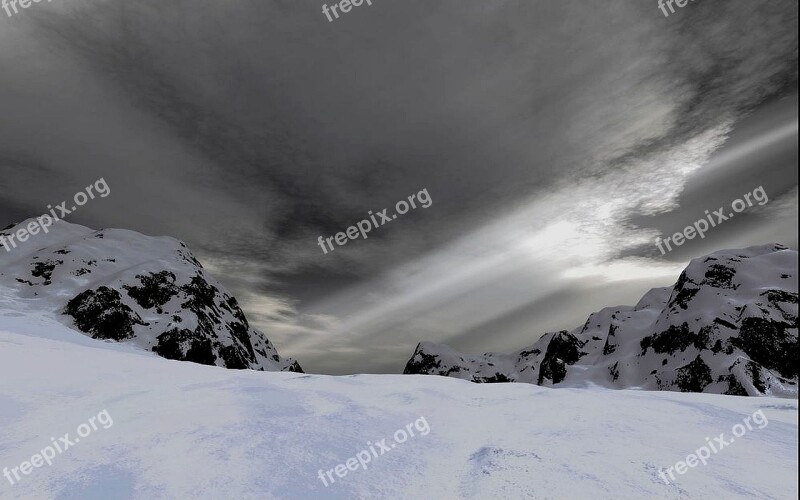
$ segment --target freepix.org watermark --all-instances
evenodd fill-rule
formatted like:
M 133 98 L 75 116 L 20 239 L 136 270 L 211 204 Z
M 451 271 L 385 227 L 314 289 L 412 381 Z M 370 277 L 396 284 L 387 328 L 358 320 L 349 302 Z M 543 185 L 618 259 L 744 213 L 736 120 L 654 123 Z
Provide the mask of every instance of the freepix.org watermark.
M 678 232 L 671 236 L 663 240 L 659 237 L 654 241 L 663 256 L 668 251 L 672 251 L 670 239 L 675 246 L 680 246 L 687 240 L 694 239 L 697 235 L 703 240 L 707 231 L 727 220 L 733 218 L 736 213 L 740 213 L 748 208 L 753 206 L 753 200 L 757 201 L 759 206 L 763 206 L 770 201 L 763 187 L 760 186 L 751 193 L 747 193 L 743 195 L 742 199 L 736 199 L 731 204 L 731 208 L 732 212 L 725 213 L 725 207 L 720 207 L 712 213 L 705 209 L 706 217 L 698 220 L 692 225 L 686 227 L 682 232 Z M 662 242 L 666 247 L 666 252 L 662 246 Z
M 423 436 L 429 434 L 431 429 L 424 416 L 422 416 L 413 422 L 408 424 L 403 428 L 398 429 L 393 435 L 394 442 L 387 444 L 387 439 L 382 439 L 374 443 L 369 441 L 366 443 L 368 448 L 360 451 L 354 456 L 326 471 L 321 468 L 318 472 L 318 477 L 326 487 L 336 482 L 334 474 L 339 478 L 344 478 L 349 472 L 358 470 L 359 468 L 368 469 L 367 465 L 373 458 L 377 458 L 394 449 L 397 445 L 405 442 L 411 437 L 415 437 L 414 428 Z
M 67 209 L 68 202 L 65 201 L 55 207 L 48 205 L 49 213 L 44 214 L 28 224 L 26 228 L 21 228 L 9 235 L 4 235 L 0 234 L 0 243 L 8 253 L 20 243 L 26 242 L 30 236 L 36 235 L 41 231 L 47 234 L 52 225 L 60 220 L 65 216 L 76 211 L 78 207 L 85 205 L 89 200 L 95 198 L 95 191 L 102 198 L 107 197 L 110 193 L 110 189 L 103 177 L 92 184 L 86 187 L 84 191 L 80 191 L 73 196 L 74 205 Z M 59 213 L 56 214 L 57 209 Z
M 71 438 L 69 433 L 65 434 L 57 440 L 51 436 L 52 445 L 45 446 L 39 453 L 33 455 L 30 460 L 24 461 L 18 466 L 12 468 L 4 467 L 3 472 L 4 477 L 13 485 L 21 480 L 20 474 L 27 476 L 36 468 L 42 467 L 45 463 L 50 466 L 57 453 L 59 454 L 63 453 L 70 448 L 80 442 L 81 438 L 86 438 L 99 428 L 98 423 L 105 429 L 110 428 L 113 424 L 113 420 L 108 411 L 104 409 L 95 416 L 89 418 L 88 423 L 83 423 L 78 426 L 76 431 L 79 437 Z
M 7 14 L 8 17 L 12 17 L 14 14 L 18 14 L 19 12 L 18 6 L 23 9 L 29 8 L 32 4 L 37 3 L 44 1 L 45 0 L 2 0 L 0 4 Z M 47 0 L 48 3 L 53 0 Z
M 673 6 L 673 4 L 681 8 L 697 0 L 658 0 L 658 7 L 663 13 L 665 17 L 668 17 L 670 13 L 675 13 L 675 9 Z M 667 6 L 669 9 L 669 14 L 667 11 Z
M 700 463 L 705 466 L 708 460 L 712 455 L 712 450 L 715 455 L 734 442 L 735 438 L 743 437 L 748 431 L 753 430 L 751 421 L 758 426 L 758 429 L 764 429 L 768 424 L 768 419 L 760 408 L 750 416 L 748 416 L 742 421 L 745 425 L 736 423 L 732 428 L 731 432 L 735 437 L 726 438 L 725 434 L 723 433 L 713 439 L 706 437 L 706 445 L 700 447 L 694 453 L 687 455 L 685 461 L 679 461 L 667 469 L 659 469 L 659 475 L 667 485 L 670 481 L 666 477 L 668 473 L 671 480 L 675 481 L 675 472 L 682 475 L 686 473 L 689 468 L 695 467 Z
M 341 0 L 340 2 L 334 3 L 329 7 L 327 4 L 323 4 L 322 11 L 327 18 L 329 22 L 333 22 L 334 18 L 339 19 L 339 13 L 337 10 L 344 14 L 349 13 L 353 7 L 358 7 L 364 4 L 372 7 L 372 0 Z
M 417 208 L 417 200 L 422 208 L 427 208 L 431 206 L 432 200 L 426 188 L 408 197 L 408 201 L 402 200 L 398 202 L 395 207 L 396 214 L 389 215 L 387 213 L 389 209 L 385 209 L 375 214 L 371 211 L 368 212 L 369 218 L 358 222 L 356 226 L 349 226 L 345 232 L 340 232 L 333 236 L 326 238 L 318 236 L 318 244 L 326 255 L 327 253 L 326 242 L 332 252 L 334 250 L 333 241 L 339 246 L 343 246 L 347 244 L 350 239 L 354 240 L 360 237 L 368 239 L 367 235 L 373 228 L 377 228 L 397 218 L 398 214 L 402 215 L 413 209 Z M 376 219 L 376 215 L 380 218 L 380 222 Z

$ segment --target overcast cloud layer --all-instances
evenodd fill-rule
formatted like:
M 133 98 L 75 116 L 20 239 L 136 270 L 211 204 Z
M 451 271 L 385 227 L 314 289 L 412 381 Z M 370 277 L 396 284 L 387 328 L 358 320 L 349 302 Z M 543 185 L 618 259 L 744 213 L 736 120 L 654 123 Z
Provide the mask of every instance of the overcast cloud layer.
M 399 372 L 419 340 L 442 341 L 469 352 L 513 350 L 531 344 L 546 331 L 577 327 L 594 309 L 635 301 L 651 287 L 671 284 L 690 258 L 719 249 L 771 242 L 797 246 L 797 4 L 795 0 L 696 2 L 665 18 L 654 3 L 635 0 L 599 2 L 510 0 L 374 1 L 329 24 L 316 0 L 71 1 L 37 4 L 16 17 L 0 19 L 0 227 L 39 213 L 103 176 L 113 195 L 82 208 L 71 221 L 94 227 L 118 227 L 181 238 L 239 298 L 251 322 L 263 330 L 284 355 L 296 357 L 307 371 L 324 373 Z M 762 185 L 771 201 L 662 257 L 652 243 Z M 434 201 L 327 255 L 317 245 L 318 236 L 327 237 L 425 188 Z

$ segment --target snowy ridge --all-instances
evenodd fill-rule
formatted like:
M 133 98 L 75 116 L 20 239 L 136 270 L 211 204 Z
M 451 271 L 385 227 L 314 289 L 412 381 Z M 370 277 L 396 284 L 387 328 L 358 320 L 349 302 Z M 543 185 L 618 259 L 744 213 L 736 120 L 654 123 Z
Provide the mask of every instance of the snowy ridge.
M 273 371 L 302 371 L 295 360 L 280 357 L 275 348 L 263 334 L 249 325 L 236 300 L 212 277 L 206 272 L 184 243 L 169 237 L 150 237 L 131 231 L 115 229 L 94 230 L 59 220 L 45 233 L 36 234 L 9 252 L 0 246 L 0 293 L 27 300 L 42 313 L 94 338 L 129 343 L 167 358 L 235 369 L 249 369 Z M 9 235 L 34 220 L 30 219 L 0 231 L 0 235 Z
M 546 386 L 577 387 L 596 385 L 618 389 L 629 388 L 755 396 L 762 395 L 796 398 L 798 381 L 797 278 L 798 253 L 775 243 L 738 250 L 725 250 L 692 260 L 673 287 L 656 288 L 645 294 L 636 306 L 608 307 L 589 316 L 584 325 L 573 330 L 547 333 L 531 346 L 509 354 L 489 353 L 477 356 L 464 355 L 447 346 L 426 342 L 420 343 L 405 369 L 405 374 L 428 374 L 449 376 L 479 382 L 523 382 Z

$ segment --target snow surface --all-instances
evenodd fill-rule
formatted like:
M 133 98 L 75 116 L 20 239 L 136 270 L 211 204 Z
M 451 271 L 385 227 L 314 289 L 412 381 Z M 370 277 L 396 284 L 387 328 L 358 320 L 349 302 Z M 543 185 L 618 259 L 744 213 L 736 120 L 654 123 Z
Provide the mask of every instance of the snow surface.
M 14 485 L 0 476 L 0 498 L 112 499 L 203 498 L 444 498 L 798 498 L 798 404 L 796 400 L 607 389 L 555 389 L 528 384 L 478 384 L 447 377 L 404 375 L 315 376 L 284 372 L 240 371 L 164 359 L 130 345 L 89 339 L 36 310 L 32 301 L 0 292 L 0 467 L 15 467 L 68 431 L 73 438 L 77 426 L 106 409 L 113 419 L 113 427 L 99 429 Z M 754 429 L 667 486 L 658 475 L 659 468 L 671 466 L 704 444 L 706 437 L 718 436 L 761 408 L 770 422 L 764 429 Z M 317 476 L 318 469 L 331 469 L 381 439 L 421 417 L 425 417 L 431 433 L 412 438 L 326 488 Z

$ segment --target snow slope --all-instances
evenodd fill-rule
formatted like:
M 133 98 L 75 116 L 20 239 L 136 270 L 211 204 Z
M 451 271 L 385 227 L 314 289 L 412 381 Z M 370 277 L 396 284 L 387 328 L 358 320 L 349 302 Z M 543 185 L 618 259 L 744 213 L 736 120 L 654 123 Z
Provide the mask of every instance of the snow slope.
M 206 272 L 184 243 L 169 237 L 149 237 L 136 232 L 116 229 L 94 230 L 78 225 L 60 221 L 50 226 L 47 233 L 40 232 L 9 252 L 0 246 L 0 285 L 6 294 L 31 299 L 42 312 L 93 337 L 127 342 L 167 358 L 240 369 L 303 371 L 294 360 L 280 357 L 275 348 L 261 332 L 251 327 L 235 299 L 212 277 Z M 10 235 L 35 220 L 31 219 L 0 231 L 0 235 Z
M 102 427 L 13 485 L 0 475 L 0 498 L 113 499 L 173 499 L 454 498 L 797 498 L 798 405 L 796 400 L 602 389 L 555 389 L 528 384 L 476 384 L 451 378 L 403 375 L 313 376 L 294 373 L 235 370 L 167 360 L 129 344 L 89 339 L 36 310 L 36 301 L 0 294 L 0 468 L 15 468 L 67 432 L 74 438 L 78 426 L 105 409 L 114 421 L 109 428 Z M 669 485 L 657 474 L 705 444 L 705 438 L 726 432 L 759 409 L 768 419 L 768 426 L 754 429 Z M 394 432 L 424 416 L 431 432 L 410 439 L 326 487 L 317 476 L 319 469 L 329 470 L 385 437 L 391 443 Z
M 443 375 L 478 382 L 524 382 L 557 387 L 582 387 L 596 385 L 617 389 L 632 388 L 754 396 L 763 395 L 797 398 L 798 376 L 798 307 L 797 252 L 775 244 L 736 250 L 725 250 L 692 260 L 674 286 L 650 290 L 635 306 L 608 307 L 591 315 L 582 326 L 570 331 L 547 333 L 531 346 L 509 354 L 489 353 L 477 356 L 464 355 L 447 346 L 424 342 L 420 344 L 406 366 L 405 373 Z

